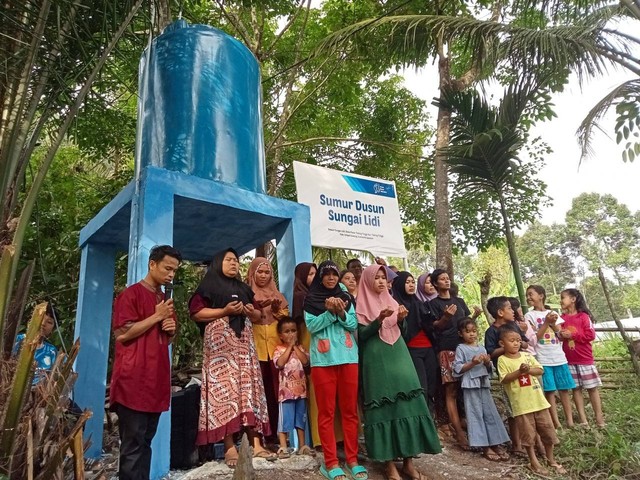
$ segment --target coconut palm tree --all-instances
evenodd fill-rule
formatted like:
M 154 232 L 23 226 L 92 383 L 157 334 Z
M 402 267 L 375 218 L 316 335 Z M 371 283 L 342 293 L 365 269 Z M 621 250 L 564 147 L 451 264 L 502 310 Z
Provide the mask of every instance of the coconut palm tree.
M 408 65 L 421 66 L 432 60 L 437 62 L 440 92 L 461 92 L 478 81 L 505 69 L 518 76 L 524 71 L 556 72 L 558 79 L 566 78 L 569 72 L 577 73 L 579 79 L 603 73 L 612 63 L 634 71 L 640 68 L 640 60 L 632 55 L 640 40 L 607 26 L 611 19 L 630 16 L 638 7 L 638 0 L 625 0 L 620 5 L 597 1 L 562 2 L 556 1 L 535 2 L 524 0 L 505 2 L 497 0 L 484 10 L 467 2 L 437 2 L 432 5 L 433 11 L 425 13 L 398 15 L 397 7 L 389 14 L 354 24 L 330 35 L 318 47 L 315 56 L 341 50 L 388 57 L 390 65 Z M 448 170 L 442 153 L 449 142 L 451 117 L 449 111 L 441 104 L 437 117 L 435 176 L 436 255 L 438 264 L 452 273 L 452 248 L 449 207 Z M 483 11 L 485 18 L 475 18 L 472 11 Z M 377 37 L 371 33 L 382 33 Z
M 525 306 L 525 294 L 515 244 L 515 239 L 511 223 L 509 200 L 520 196 L 526 198 L 526 186 L 518 180 L 521 175 L 518 153 L 526 141 L 526 131 L 522 121 L 526 116 L 527 109 L 534 103 L 539 92 L 538 82 L 527 79 L 509 87 L 505 92 L 497 107 L 492 106 L 477 90 L 468 90 L 463 92 L 447 93 L 435 103 L 451 112 L 451 143 L 441 152 L 450 170 L 456 177 L 455 186 L 462 194 L 471 198 L 477 195 L 488 195 L 499 209 L 502 217 L 504 233 L 521 304 Z

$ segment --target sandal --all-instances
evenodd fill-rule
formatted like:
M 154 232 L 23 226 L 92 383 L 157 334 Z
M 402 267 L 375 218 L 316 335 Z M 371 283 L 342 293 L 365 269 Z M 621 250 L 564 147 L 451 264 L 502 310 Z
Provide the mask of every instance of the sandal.
M 254 453 L 253 458 L 260 458 L 264 459 L 268 461 L 275 461 L 279 458 L 278 457 L 277 455 L 264 449 L 258 452 Z
M 347 480 L 347 476 L 343 470 L 338 466 L 328 471 L 325 465 L 322 464 L 319 471 L 324 477 L 330 480 Z
M 297 454 L 298 455 L 308 455 L 314 457 L 316 456 L 316 451 L 308 446 L 309 445 L 305 445 L 298 449 Z
M 498 449 L 494 449 L 494 451 L 500 458 L 500 460 L 505 461 L 506 461 L 510 460 L 510 456 L 508 452 L 502 448 Z
M 224 455 L 224 461 L 228 468 L 234 469 L 237 465 L 238 459 L 239 459 L 239 455 L 237 450 L 235 447 L 231 447 Z
M 290 458 L 290 454 L 287 448 L 280 447 L 277 452 L 277 455 L 278 459 L 285 459 Z
M 351 467 L 347 465 L 345 467 L 346 469 L 354 480 L 366 480 L 369 478 L 368 473 L 366 468 L 360 465 L 356 464 Z
M 516 450 L 515 449 L 511 450 L 511 452 L 512 455 L 517 458 L 528 459 L 528 455 L 526 451 L 522 450 Z
M 497 462 L 502 460 L 501 457 L 497 453 L 493 452 L 483 452 L 482 456 L 487 460 Z

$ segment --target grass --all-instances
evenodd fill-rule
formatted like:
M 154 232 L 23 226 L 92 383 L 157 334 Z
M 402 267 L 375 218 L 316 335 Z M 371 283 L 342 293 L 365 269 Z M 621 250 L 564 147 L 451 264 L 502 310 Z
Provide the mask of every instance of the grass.
M 604 430 L 595 427 L 585 428 L 565 429 L 559 432 L 560 443 L 556 448 L 556 456 L 569 472 L 568 478 L 585 479 L 640 479 L 640 380 L 634 379 L 631 383 L 620 389 L 614 390 L 601 390 L 603 405 L 607 426 Z M 592 410 L 587 406 L 587 414 L 591 425 L 595 425 Z

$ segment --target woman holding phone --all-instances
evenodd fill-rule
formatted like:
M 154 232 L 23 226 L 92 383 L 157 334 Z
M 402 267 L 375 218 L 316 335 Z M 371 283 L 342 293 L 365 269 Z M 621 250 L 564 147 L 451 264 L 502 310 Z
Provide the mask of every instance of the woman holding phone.
M 237 465 L 238 453 L 233 440 L 234 434 L 244 429 L 254 447 L 254 456 L 274 460 L 278 458 L 261 446 L 259 434 L 267 435 L 271 433 L 263 384 L 250 322 L 259 320 L 260 312 L 253 306 L 254 294 L 250 287 L 236 278 L 239 270 L 239 259 L 235 250 L 229 248 L 214 255 L 211 266 L 189 302 L 191 318 L 197 322 L 206 325 L 204 329 L 201 398 L 199 424 L 196 444 L 203 445 L 224 441 L 226 464 L 233 469 Z

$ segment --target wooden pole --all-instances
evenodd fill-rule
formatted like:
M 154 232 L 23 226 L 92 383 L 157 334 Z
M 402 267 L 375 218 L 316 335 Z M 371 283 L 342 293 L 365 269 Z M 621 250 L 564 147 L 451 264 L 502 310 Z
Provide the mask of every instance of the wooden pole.
M 598 274 L 608 306 L 610 310 L 613 320 L 616 324 L 630 355 L 636 375 L 640 377 L 640 365 L 631 340 L 627 334 L 622 323 L 618 318 L 615 312 L 611 298 L 602 269 L 598 266 Z

